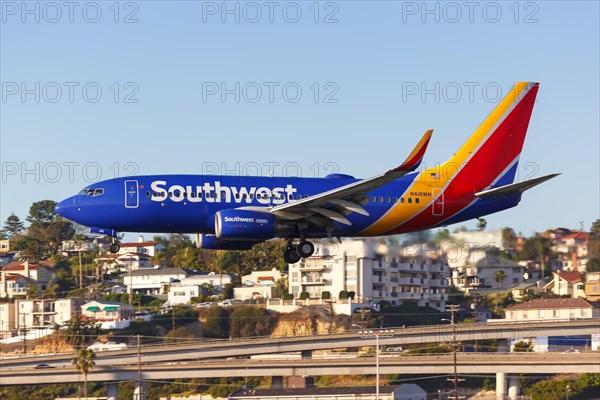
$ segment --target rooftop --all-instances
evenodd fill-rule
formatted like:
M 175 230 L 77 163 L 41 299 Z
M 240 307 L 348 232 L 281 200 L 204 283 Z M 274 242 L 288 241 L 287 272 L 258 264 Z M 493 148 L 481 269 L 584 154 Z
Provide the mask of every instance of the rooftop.
M 36 270 L 43 267 L 47 269 L 53 270 L 52 263 L 46 260 L 42 260 L 38 262 L 30 262 L 14 261 L 8 264 L 1 269 L 4 271 L 20 271 L 25 269 L 25 264 L 28 263 L 29 270 Z
M 351 395 L 356 394 L 360 395 L 371 394 L 375 394 L 376 390 L 375 386 L 357 386 L 355 387 L 317 387 L 295 388 L 279 388 L 257 389 L 241 389 L 230 395 L 230 398 L 240 398 L 245 397 L 254 398 L 259 397 L 292 396 L 316 396 Z M 391 394 L 398 386 L 380 386 L 380 394 Z
M 582 298 L 554 298 L 550 299 L 536 299 L 507 307 L 507 310 L 526 310 L 549 309 L 580 308 L 596 308 L 600 307 L 598 303 L 591 302 Z
M 555 271 L 554 274 L 562 279 L 573 283 L 581 281 L 580 273 L 577 271 Z

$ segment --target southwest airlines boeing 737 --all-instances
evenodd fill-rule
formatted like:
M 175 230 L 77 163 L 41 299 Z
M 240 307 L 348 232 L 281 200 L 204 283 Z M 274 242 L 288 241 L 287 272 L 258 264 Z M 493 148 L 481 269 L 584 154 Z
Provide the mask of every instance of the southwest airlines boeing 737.
M 195 233 L 198 246 L 206 249 L 247 250 L 257 243 L 276 238 L 288 240 L 284 258 L 290 264 L 313 254 L 314 247 L 309 238 L 383 236 L 416 231 L 452 224 L 508 209 L 518 204 L 524 191 L 559 174 L 552 174 L 513 184 L 520 155 L 538 90 L 538 83 L 521 82 L 516 84 L 458 151 L 446 162 L 433 168 L 417 171 L 432 135 L 432 130 L 428 130 L 402 164 L 384 173 L 368 179 L 356 179 L 350 175 L 334 174 L 320 178 L 248 177 L 193 175 L 170 175 L 136 176 L 107 180 L 88 186 L 75 195 L 58 203 L 56 210 L 61 216 L 90 227 L 91 232 L 112 236 L 110 252 L 118 252 L 117 232 Z

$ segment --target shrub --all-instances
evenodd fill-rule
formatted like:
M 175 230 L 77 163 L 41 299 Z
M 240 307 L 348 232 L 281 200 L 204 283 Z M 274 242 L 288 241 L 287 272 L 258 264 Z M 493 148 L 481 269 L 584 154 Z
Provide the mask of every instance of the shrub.
M 328 291 L 323 291 L 321 295 L 321 298 L 325 300 L 329 300 L 331 297 L 331 293 Z
M 349 295 L 348 291 L 345 290 L 341 290 L 339 293 L 339 299 L 348 299 Z
M 293 300 L 294 298 L 293 294 L 289 293 L 285 293 L 283 296 L 283 299 L 286 300 Z
M 301 293 L 299 298 L 303 300 L 305 299 L 309 299 L 310 297 L 309 293 L 307 292 L 303 292 Z

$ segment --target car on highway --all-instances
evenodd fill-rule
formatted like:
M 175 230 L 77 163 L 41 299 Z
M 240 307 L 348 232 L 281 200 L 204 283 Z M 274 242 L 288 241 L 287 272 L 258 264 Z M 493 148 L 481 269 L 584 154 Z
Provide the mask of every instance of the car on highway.
M 39 364 L 35 366 L 34 369 L 45 369 L 54 368 L 56 367 L 46 364 Z

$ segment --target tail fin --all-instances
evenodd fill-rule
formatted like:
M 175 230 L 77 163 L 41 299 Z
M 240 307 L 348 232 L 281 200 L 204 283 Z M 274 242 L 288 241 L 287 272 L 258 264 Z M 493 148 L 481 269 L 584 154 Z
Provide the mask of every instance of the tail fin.
M 522 148 L 538 90 L 539 83 L 520 82 L 515 85 L 498 105 L 450 160 L 441 166 L 441 172 L 448 178 L 452 180 L 452 185 L 461 187 L 467 191 L 480 191 L 512 183 L 515 176 L 518 161 Z

